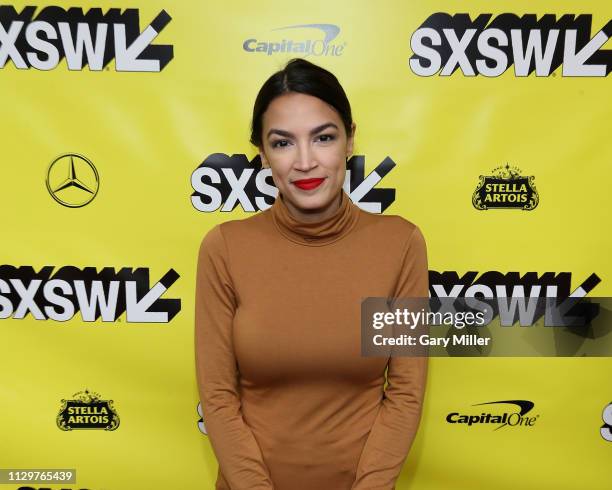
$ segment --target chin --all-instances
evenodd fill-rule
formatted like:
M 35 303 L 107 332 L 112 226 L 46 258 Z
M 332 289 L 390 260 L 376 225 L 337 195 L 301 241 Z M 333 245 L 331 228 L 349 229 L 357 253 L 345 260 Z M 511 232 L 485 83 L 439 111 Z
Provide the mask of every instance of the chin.
M 293 201 L 300 207 L 304 209 L 317 209 L 323 207 L 326 203 L 327 200 L 322 196 L 308 196 L 306 197 L 300 196 Z
M 300 195 L 295 191 L 291 193 L 291 198 L 294 204 L 299 207 L 305 209 L 316 209 L 324 207 L 329 201 L 329 197 L 327 192 L 322 192 L 310 195 Z

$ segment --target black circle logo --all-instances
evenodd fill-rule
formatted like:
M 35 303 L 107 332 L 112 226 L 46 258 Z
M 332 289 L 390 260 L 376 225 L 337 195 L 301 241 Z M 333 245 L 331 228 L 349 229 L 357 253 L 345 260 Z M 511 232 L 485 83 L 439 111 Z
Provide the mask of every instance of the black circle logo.
M 90 203 L 96 196 L 98 192 L 100 184 L 99 174 L 91 161 L 85 157 L 81 155 L 73 153 L 67 153 L 56 158 L 49 166 L 47 170 L 46 183 L 47 189 L 54 200 L 64 206 L 74 208 L 82 207 Z

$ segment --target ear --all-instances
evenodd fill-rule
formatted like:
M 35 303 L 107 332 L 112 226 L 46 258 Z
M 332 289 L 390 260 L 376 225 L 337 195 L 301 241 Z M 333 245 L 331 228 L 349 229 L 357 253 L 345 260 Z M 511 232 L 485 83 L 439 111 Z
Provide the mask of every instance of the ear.
M 347 158 L 351 156 L 353 152 L 354 138 L 355 133 L 356 129 L 356 125 L 354 121 L 351 127 L 351 133 L 348 138 L 347 141 Z

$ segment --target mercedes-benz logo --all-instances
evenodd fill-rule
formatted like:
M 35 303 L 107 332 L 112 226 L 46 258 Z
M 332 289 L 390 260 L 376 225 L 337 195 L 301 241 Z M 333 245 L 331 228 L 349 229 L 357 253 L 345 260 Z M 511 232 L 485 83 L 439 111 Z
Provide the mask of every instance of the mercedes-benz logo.
M 95 167 L 91 161 L 82 155 L 71 153 L 58 156 L 48 167 L 46 179 L 46 185 L 50 194 L 56 201 L 64 206 L 75 208 L 84 206 L 91 202 L 97 195 L 99 188 L 99 176 Z

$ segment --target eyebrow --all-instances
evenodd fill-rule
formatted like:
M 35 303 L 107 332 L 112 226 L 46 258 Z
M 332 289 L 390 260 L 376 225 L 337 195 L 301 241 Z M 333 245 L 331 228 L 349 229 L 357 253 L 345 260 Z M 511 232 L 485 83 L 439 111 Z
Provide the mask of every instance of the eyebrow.
M 312 136 L 329 127 L 334 127 L 332 128 L 338 129 L 337 125 L 331 122 L 323 124 L 312 129 L 309 134 Z M 292 137 L 295 135 L 290 132 L 284 130 L 272 128 L 268 131 L 267 136 L 268 138 L 272 134 L 277 134 L 281 136 Z

